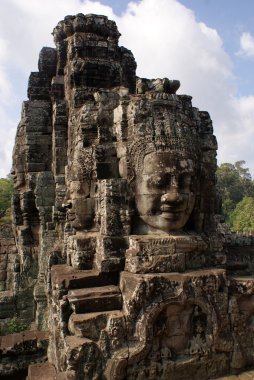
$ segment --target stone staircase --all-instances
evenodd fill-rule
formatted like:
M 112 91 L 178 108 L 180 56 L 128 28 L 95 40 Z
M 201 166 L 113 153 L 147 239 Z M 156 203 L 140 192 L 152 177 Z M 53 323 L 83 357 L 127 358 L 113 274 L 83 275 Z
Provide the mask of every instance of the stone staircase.
M 47 357 L 47 350 L 49 338 L 48 332 L 35 330 L 27 330 L 23 332 L 0 336 L 0 379 L 4 378 L 13 379 L 23 379 L 23 373 L 25 374 L 28 367 L 33 363 L 38 363 L 45 361 Z
M 66 293 L 67 295 L 68 290 L 78 289 L 89 288 L 100 286 L 113 285 L 117 285 L 119 276 L 118 273 L 102 273 L 96 270 L 79 270 L 72 267 L 66 264 L 61 264 L 52 266 L 51 273 L 51 282 L 53 291 L 67 291 Z
M 118 318 L 123 318 L 123 313 L 119 310 L 115 310 L 113 311 L 106 311 L 86 313 L 78 314 L 74 313 L 70 316 L 68 325 L 70 333 L 76 336 L 85 337 L 92 340 L 98 340 L 99 336 L 98 331 L 103 330 L 106 326 L 109 317 Z
M 55 367 L 51 364 L 47 362 L 45 363 L 33 364 L 29 366 L 27 379 L 25 380 L 75 380 L 75 373 L 71 371 L 66 372 L 62 372 L 57 374 L 56 371 Z
M 215 379 L 216 380 L 253 380 L 254 378 L 254 371 L 252 370 L 250 370 L 237 375 L 230 375 L 223 377 Z
M 122 299 L 120 290 L 118 286 L 112 285 L 106 285 L 108 286 L 95 287 L 91 288 L 70 290 L 67 295 L 67 298 L 72 309 L 76 314 L 94 312 L 107 311 L 117 309 L 121 309 L 122 305 Z
M 122 296 L 118 284 L 118 273 L 102 273 L 94 269 L 88 270 L 82 270 L 76 269 L 66 264 L 60 264 L 51 267 L 52 304 L 51 305 L 52 325 L 54 324 L 55 335 L 59 335 L 59 344 L 67 359 L 64 365 L 58 364 L 64 361 L 61 357 L 56 364 L 61 369 L 57 371 L 54 365 L 48 362 L 30 365 L 27 380 L 73 380 L 91 378 L 91 374 L 80 372 L 80 363 L 91 351 L 91 349 L 96 351 L 96 345 L 99 343 L 101 331 L 106 329 L 110 319 L 120 319 L 124 318 L 122 310 Z M 61 334 L 61 328 L 65 324 L 65 333 Z
M 59 334 L 59 344 L 64 348 L 66 361 L 64 365 L 60 366 L 67 371 L 58 373 L 57 376 L 63 375 L 62 379 L 72 379 L 73 373 L 75 379 L 81 379 L 90 378 L 91 374 L 80 373 L 80 362 L 92 352 L 99 352 L 99 347 L 104 338 L 101 337 L 103 333 L 113 321 L 124 321 L 124 316 L 122 309 L 122 295 L 118 286 L 119 278 L 118 273 L 102 273 L 94 269 L 88 270 L 82 270 L 76 269 L 66 264 L 52 265 L 51 274 L 52 296 L 51 315 L 57 314 L 57 318 L 54 318 L 55 330 L 60 332 L 60 324 L 65 326 L 65 331 L 64 335 Z M 48 380 L 59 379 L 59 377 L 49 377 L 48 373 Z M 64 363 L 63 356 L 58 362 Z M 31 375 L 28 380 L 36 379 Z

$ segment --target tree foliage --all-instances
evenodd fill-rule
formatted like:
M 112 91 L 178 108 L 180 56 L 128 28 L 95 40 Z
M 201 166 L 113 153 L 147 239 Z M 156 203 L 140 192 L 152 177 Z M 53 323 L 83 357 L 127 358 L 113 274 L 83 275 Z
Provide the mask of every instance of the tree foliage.
M 10 215 L 11 199 L 13 191 L 13 183 L 11 179 L 7 178 L 1 178 L 0 181 L 0 219 L 5 220 L 6 218 L 9 219 L 8 216 Z
M 247 231 L 254 230 L 254 197 L 249 197 L 245 196 L 236 206 L 232 213 L 230 214 L 229 221 L 232 227 L 232 230 L 235 231 L 239 230 L 242 231 Z
M 222 213 L 226 220 L 229 221 L 230 216 L 233 211 L 238 203 L 245 197 L 254 197 L 254 182 L 253 182 L 248 168 L 244 167 L 246 161 L 242 160 L 234 163 L 235 164 L 228 163 L 224 163 L 219 166 L 216 173 L 217 177 L 217 186 L 222 199 Z
M 26 321 L 24 320 L 19 318 L 18 316 L 15 316 L 12 318 L 7 322 L 2 324 L 0 330 L 0 335 L 7 335 L 21 332 L 29 329 L 29 325 L 31 325 Z

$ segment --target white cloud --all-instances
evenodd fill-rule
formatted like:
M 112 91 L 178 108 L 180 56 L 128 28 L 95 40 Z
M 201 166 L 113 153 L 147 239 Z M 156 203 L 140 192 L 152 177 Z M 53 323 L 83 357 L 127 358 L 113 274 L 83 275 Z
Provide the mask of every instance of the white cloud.
M 19 65 L 26 75 L 37 68 L 38 54 L 43 46 L 54 46 L 53 39 L 51 34 L 58 21 L 62 20 L 67 14 L 88 13 L 102 13 L 112 17 L 113 13 L 110 7 L 101 5 L 99 2 L 95 2 L 88 0 L 81 2 L 77 0 L 2 0 L 1 6 L 0 25 L 0 34 L 8 43 L 11 50 L 11 55 L 12 61 L 15 60 L 15 65 Z M 11 15 L 11 26 L 10 23 L 10 13 Z
M 224 50 L 222 41 L 217 31 L 202 23 L 197 22 L 194 13 L 175 0 L 144 0 L 137 4 L 130 4 L 123 18 L 118 22 L 122 35 L 122 42 L 134 52 L 138 65 L 138 75 L 150 77 L 162 77 L 167 76 L 181 81 L 181 86 L 178 93 L 184 93 L 193 95 L 193 105 L 203 110 L 208 110 L 213 120 L 214 128 L 219 144 L 219 162 L 227 161 L 232 162 L 244 158 L 254 174 L 254 149 L 252 141 L 254 141 L 254 105 L 252 97 L 248 98 L 238 98 L 236 80 L 233 74 L 233 67 L 230 58 Z
M 250 33 L 246 32 L 243 32 L 241 36 L 240 41 L 241 51 L 240 49 L 239 55 L 243 55 L 249 57 L 254 57 L 254 38 Z
M 21 110 L 21 95 L 24 99 L 29 72 L 37 70 L 38 53 L 43 46 L 53 46 L 51 32 L 54 26 L 67 14 L 88 13 L 95 13 L 104 14 L 116 21 L 121 35 L 120 43 L 130 49 L 134 53 L 138 66 L 137 75 L 144 77 L 167 77 L 181 80 L 181 86 L 178 92 L 193 95 L 193 105 L 203 110 L 208 110 L 214 123 L 214 129 L 219 141 L 219 155 L 220 161 L 233 161 L 244 158 L 254 174 L 254 155 L 252 141 L 254 141 L 254 101 L 252 96 L 243 98 L 237 97 L 237 84 L 233 74 L 232 62 L 223 48 L 223 43 L 217 31 L 202 23 L 197 21 L 193 12 L 185 7 L 176 0 L 142 0 L 136 3 L 130 2 L 125 12 L 119 17 L 114 14 L 111 8 L 94 1 L 62 0 L 2 0 L 0 19 L 0 88 L 2 83 L 4 90 L 0 89 L 1 93 L 9 93 L 13 91 L 18 99 L 14 106 Z M 251 53 L 253 37 L 245 38 L 245 51 Z M 11 125 L 17 121 L 9 112 L 10 108 L 4 113 Z M 0 119 L 0 134 L 4 135 L 4 126 Z M 5 107 L 2 96 L 0 96 L 0 109 Z M 1 45 L 5 46 L 1 53 Z M 10 13 L 12 23 L 10 28 Z M 8 139 L 13 139 L 11 134 Z
M 14 139 L 16 131 L 16 124 L 6 113 L 3 107 L 0 104 L 0 132 L 1 138 L 0 161 L 0 178 L 2 178 L 9 174 L 11 170 L 11 159 Z
M 5 40 L 1 37 L 0 38 L 0 58 L 1 60 L 5 60 L 8 54 L 8 52 L 7 41 Z
M 229 103 L 229 108 L 231 112 L 221 125 L 221 131 L 219 128 L 218 133 L 221 144 L 221 149 L 219 151 L 219 157 L 222 162 L 234 162 L 238 160 L 244 159 L 248 167 L 250 167 L 252 174 L 254 173 L 254 162 L 253 158 L 254 148 L 254 132 L 253 128 L 254 124 L 254 96 L 247 96 L 243 97 L 233 97 Z
M 11 93 L 11 85 L 8 77 L 6 71 L 5 67 L 2 66 L 4 65 L 0 65 L 0 98 L 2 103 L 5 104 L 7 103 L 10 97 Z
M 0 134 L 1 138 L 0 151 L 0 178 L 9 173 L 11 168 L 11 160 L 15 134 L 17 124 L 20 113 L 22 101 L 26 98 L 26 90 L 28 77 L 31 71 L 37 71 L 38 54 L 43 46 L 53 46 L 53 38 L 51 33 L 56 24 L 68 14 L 87 13 L 100 13 L 105 14 L 112 18 L 113 13 L 111 8 L 100 4 L 99 2 L 85 1 L 82 3 L 78 0 L 1 0 L 0 25 Z
M 8 41 L 1 37 L 0 38 L 0 98 L 2 102 L 4 102 L 8 101 L 10 94 L 11 86 L 7 73 L 7 67 L 9 55 Z

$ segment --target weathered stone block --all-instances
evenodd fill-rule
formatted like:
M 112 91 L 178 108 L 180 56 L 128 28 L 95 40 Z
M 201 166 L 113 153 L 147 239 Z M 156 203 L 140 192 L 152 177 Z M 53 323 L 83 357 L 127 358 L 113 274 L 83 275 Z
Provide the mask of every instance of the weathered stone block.
M 95 254 L 96 240 L 96 236 L 89 236 L 75 235 L 69 237 L 67 244 L 67 257 L 69 257 L 70 262 L 73 268 L 78 269 L 92 269 L 93 265 L 93 259 Z
M 43 48 L 42 48 L 39 54 L 39 56 L 38 67 L 40 72 L 44 72 L 47 76 L 52 76 L 56 74 L 57 58 L 57 52 L 55 48 L 45 47 Z
M 51 79 L 51 78 L 46 75 L 42 72 L 34 72 L 30 74 L 28 85 L 28 90 L 27 92 L 29 100 L 33 101 L 36 100 L 50 100 Z
M 121 293 L 118 287 L 113 285 L 107 285 L 109 286 L 84 289 L 70 290 L 67 297 L 71 306 L 76 313 L 105 311 L 119 309 L 121 309 L 122 301 Z

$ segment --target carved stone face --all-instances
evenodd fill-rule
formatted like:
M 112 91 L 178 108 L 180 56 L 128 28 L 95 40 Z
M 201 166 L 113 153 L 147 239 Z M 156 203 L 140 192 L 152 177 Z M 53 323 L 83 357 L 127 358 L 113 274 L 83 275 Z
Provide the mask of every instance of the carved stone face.
M 167 232 L 180 230 L 187 222 L 194 207 L 195 199 L 195 188 L 194 184 L 195 180 L 194 162 L 190 159 L 184 159 L 178 156 L 177 153 L 158 152 L 147 154 L 144 159 L 144 163 L 142 173 L 136 175 L 135 194 L 136 206 L 141 220 L 150 227 L 151 232 L 159 233 L 161 231 Z

